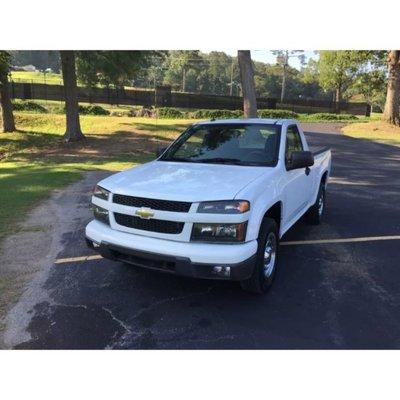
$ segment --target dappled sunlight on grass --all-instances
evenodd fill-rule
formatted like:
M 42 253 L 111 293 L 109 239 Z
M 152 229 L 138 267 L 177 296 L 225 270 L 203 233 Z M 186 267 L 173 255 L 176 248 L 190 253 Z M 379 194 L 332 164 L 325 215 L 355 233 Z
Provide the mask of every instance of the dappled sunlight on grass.
M 64 143 L 62 137 L 65 127 L 65 115 L 52 114 L 16 113 L 16 123 L 19 131 L 11 134 L 0 134 L 0 159 L 22 161 L 37 161 L 45 157 L 47 161 L 52 162 L 64 163 L 68 162 L 82 163 L 95 169 L 97 166 L 103 168 L 105 164 L 112 163 L 114 168 L 118 169 L 127 168 L 131 159 L 131 164 L 145 161 L 154 156 L 157 147 L 165 145 L 179 135 L 189 125 L 195 121 L 191 120 L 160 120 L 145 118 L 102 116 L 81 116 L 81 122 L 82 130 L 86 136 L 86 140 L 78 143 Z

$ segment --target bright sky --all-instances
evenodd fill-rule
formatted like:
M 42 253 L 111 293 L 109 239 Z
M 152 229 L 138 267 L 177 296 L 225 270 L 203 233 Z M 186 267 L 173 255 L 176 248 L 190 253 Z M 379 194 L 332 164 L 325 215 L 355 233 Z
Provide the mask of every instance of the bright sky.
M 276 56 L 272 54 L 270 50 L 251 50 L 252 60 L 273 64 L 276 62 Z M 305 50 L 306 62 L 311 58 L 318 59 L 318 54 L 315 54 L 315 50 Z M 300 69 L 300 63 L 297 57 L 293 57 L 289 59 L 289 65 L 295 68 Z M 237 56 L 237 50 L 228 50 L 218 50 L 223 51 L 227 54 L 233 56 Z M 207 49 L 207 50 L 203 49 L 202 52 L 208 53 L 214 50 Z

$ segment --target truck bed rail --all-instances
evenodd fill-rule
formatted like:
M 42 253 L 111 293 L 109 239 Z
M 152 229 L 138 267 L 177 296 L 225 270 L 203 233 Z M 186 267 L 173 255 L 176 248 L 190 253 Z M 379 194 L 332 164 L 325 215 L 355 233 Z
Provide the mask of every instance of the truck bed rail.
M 322 148 L 321 148 L 315 151 L 312 151 L 313 155 L 315 156 L 323 153 L 324 152 L 329 151 L 330 149 L 330 147 L 324 147 Z

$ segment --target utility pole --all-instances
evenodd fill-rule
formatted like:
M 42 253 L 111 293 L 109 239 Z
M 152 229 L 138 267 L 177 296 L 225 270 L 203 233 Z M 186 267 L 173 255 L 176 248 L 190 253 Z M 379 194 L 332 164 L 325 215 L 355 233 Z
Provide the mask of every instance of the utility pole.
M 231 68 L 230 85 L 230 96 L 233 96 L 233 81 L 234 65 L 234 59 L 232 58 Z
M 280 102 L 283 103 L 285 97 L 286 83 L 287 68 L 288 64 L 289 54 L 287 50 L 284 52 L 283 59 L 283 73 L 282 82 L 281 95 Z
M 289 58 L 293 57 L 297 57 L 301 63 L 304 63 L 305 56 L 303 50 L 273 50 L 272 53 L 277 56 L 277 64 L 283 66 L 283 70 L 282 83 L 280 100 L 282 104 L 283 100 L 284 102 L 286 91 L 286 87 L 287 75 L 289 64 Z

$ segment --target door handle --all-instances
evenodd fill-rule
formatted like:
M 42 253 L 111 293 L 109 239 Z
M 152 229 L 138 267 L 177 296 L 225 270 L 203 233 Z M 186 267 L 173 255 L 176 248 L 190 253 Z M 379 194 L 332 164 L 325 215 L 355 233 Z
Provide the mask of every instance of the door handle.
M 308 176 L 309 175 L 311 170 L 309 169 L 311 168 L 307 167 L 305 169 L 305 174 Z

